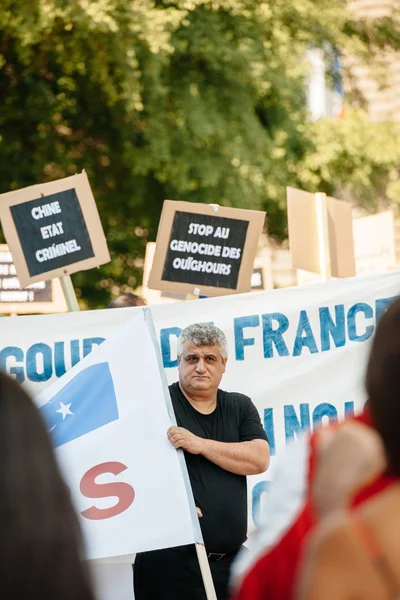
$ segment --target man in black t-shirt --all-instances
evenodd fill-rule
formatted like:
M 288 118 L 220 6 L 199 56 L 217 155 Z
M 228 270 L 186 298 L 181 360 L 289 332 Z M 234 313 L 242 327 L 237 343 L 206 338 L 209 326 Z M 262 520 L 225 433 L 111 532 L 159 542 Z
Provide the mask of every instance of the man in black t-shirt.
M 189 326 L 183 330 L 178 342 L 179 382 L 169 387 L 177 424 L 168 430 L 168 438 L 174 447 L 183 449 L 201 526 L 218 600 L 227 600 L 231 564 L 246 538 L 247 522 L 247 494 L 246 475 L 261 473 L 267 469 L 269 462 L 269 445 L 256 408 L 248 397 L 242 394 L 224 392 L 218 388 L 227 364 L 227 343 L 224 333 L 213 325 L 202 323 Z M 136 555 L 134 570 L 135 600 L 202 600 L 206 599 L 195 548 L 191 545 Z

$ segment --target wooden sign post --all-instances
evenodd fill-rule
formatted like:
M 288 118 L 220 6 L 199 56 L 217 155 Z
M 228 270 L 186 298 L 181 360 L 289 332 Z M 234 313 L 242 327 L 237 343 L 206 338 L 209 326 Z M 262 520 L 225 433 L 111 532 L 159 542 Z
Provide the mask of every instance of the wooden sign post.
M 92 268 L 110 261 L 107 244 L 95 202 L 86 173 L 82 173 L 61 180 L 32 186 L 24 189 L 6 193 L 0 196 L 0 216 L 5 236 L 12 255 L 21 286 L 25 287 L 36 282 L 60 277 L 61 282 L 69 310 L 80 310 L 69 275 L 75 272 Z
M 175 292 L 182 292 L 199 296 L 213 296 L 246 292 L 251 291 L 251 276 L 259 238 L 265 219 L 265 212 L 246 210 L 209 205 L 167 200 L 164 204 L 157 237 L 156 251 L 148 285 L 149 288 Z
M 199 564 L 205 590 L 207 600 L 218 600 L 216 594 L 211 572 L 206 551 L 205 546 L 202 544 L 197 543 L 195 545 Z
M 319 274 L 324 281 L 334 277 L 350 277 L 356 274 L 352 220 L 352 213 L 350 204 L 327 196 L 323 193 L 313 194 L 292 188 L 287 188 L 289 239 L 293 267 Z

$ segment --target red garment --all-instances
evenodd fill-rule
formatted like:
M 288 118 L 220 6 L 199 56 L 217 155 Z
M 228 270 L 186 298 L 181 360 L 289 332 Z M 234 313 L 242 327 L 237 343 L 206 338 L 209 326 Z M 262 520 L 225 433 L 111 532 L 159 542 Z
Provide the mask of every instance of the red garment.
M 316 449 L 316 433 L 309 436 L 308 475 L 308 484 L 306 490 L 303 507 L 285 533 L 272 544 L 265 548 L 264 554 L 260 554 L 259 548 L 253 563 L 249 565 L 241 581 L 235 581 L 235 593 L 231 600 L 291 600 L 304 542 L 316 523 L 316 519 L 310 499 L 310 485 L 315 471 Z M 383 490 L 395 480 L 391 476 L 382 476 L 358 493 L 353 500 L 353 506 L 357 506 L 377 493 Z M 365 413 L 353 419 L 372 427 L 372 423 L 369 414 Z

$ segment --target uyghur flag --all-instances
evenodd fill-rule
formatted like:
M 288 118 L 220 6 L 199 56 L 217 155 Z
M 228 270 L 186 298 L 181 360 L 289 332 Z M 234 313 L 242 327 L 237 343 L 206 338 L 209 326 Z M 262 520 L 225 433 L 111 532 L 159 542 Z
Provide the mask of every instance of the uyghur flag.
M 102 362 L 90 366 L 80 372 L 46 403 L 40 409 L 51 433 L 54 447 L 58 447 L 118 419 L 118 408 L 113 381 L 108 363 Z

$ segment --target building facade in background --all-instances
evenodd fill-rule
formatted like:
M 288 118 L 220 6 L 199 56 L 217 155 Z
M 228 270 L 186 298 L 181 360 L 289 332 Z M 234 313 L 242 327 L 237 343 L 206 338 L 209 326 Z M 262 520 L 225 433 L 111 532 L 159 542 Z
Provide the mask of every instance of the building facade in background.
M 332 54 L 319 49 L 309 50 L 307 57 L 310 67 L 310 71 L 308 83 L 307 106 L 311 119 L 328 118 L 342 118 L 345 114 L 343 96 L 357 89 L 362 107 L 367 111 L 372 121 L 400 121 L 400 53 L 389 52 L 379 60 L 370 65 L 351 56 L 338 56 L 334 64 L 327 65 L 327 56 Z M 396 9 L 398 14 L 400 10 L 400 0 L 348 0 L 349 9 L 363 19 L 371 19 L 394 16 Z M 341 60 L 345 66 L 346 76 L 345 80 L 342 84 Z M 331 81 L 327 76 L 328 69 L 335 74 L 335 83 Z
M 400 121 L 400 53 L 388 52 L 384 58 L 377 64 L 371 65 L 363 64 L 351 58 L 347 57 L 346 67 L 349 71 L 355 85 L 360 92 L 365 102 L 365 107 L 372 121 Z M 395 10 L 399 16 L 400 4 L 399 0 L 348 0 L 349 8 L 361 18 L 370 19 L 394 16 Z

